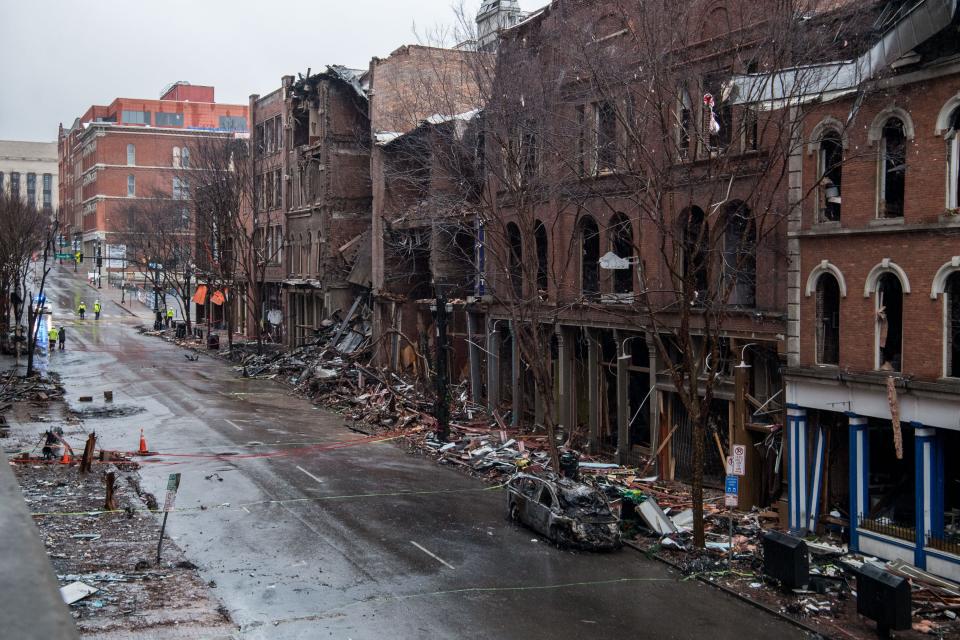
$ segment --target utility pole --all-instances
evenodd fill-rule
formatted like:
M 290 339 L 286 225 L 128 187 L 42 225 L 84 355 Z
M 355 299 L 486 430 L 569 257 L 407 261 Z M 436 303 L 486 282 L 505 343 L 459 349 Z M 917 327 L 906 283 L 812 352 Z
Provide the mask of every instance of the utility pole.
M 445 442 L 449 436 L 449 401 L 448 374 L 447 370 L 448 360 L 447 353 L 448 349 L 447 322 L 448 304 L 444 295 L 438 290 L 436 301 L 436 317 L 437 337 L 435 365 L 436 371 L 436 402 L 434 412 L 434 416 L 437 422 L 437 439 Z

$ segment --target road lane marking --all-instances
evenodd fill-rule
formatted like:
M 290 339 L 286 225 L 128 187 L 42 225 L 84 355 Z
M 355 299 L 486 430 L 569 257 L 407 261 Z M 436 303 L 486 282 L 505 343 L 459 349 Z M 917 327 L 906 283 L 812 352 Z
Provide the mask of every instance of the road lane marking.
M 233 421 L 229 419 L 224 419 L 225 421 L 239 431 L 243 431 L 243 428 L 238 425 Z
M 451 569 L 456 569 L 454 567 L 438 556 L 428 550 L 416 542 L 411 540 L 411 544 L 429 556 Z
M 300 466 L 296 466 L 296 468 L 317 482 L 322 484 L 324 481 L 311 473 Z

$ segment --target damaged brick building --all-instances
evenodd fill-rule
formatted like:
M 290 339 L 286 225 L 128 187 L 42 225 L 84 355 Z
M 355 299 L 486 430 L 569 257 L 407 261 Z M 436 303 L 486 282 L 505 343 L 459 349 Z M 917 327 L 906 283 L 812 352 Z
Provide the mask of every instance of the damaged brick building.
M 252 96 L 250 100 L 254 135 L 253 173 L 257 194 L 256 235 L 267 267 L 264 291 L 264 317 L 256 319 L 271 336 L 290 346 L 299 346 L 309 339 L 325 318 L 346 313 L 355 297 L 369 286 L 369 236 L 371 197 L 369 170 L 369 127 L 365 72 L 338 66 L 330 66 L 322 73 L 283 77 L 281 88 L 264 97 Z
M 791 191 L 786 396 L 788 407 L 790 525 L 814 531 L 829 523 L 849 527 L 851 549 L 886 559 L 900 559 L 952 580 L 960 579 L 960 474 L 950 461 L 960 453 L 960 204 L 960 146 L 960 68 L 958 64 L 958 2 L 877 3 L 870 37 L 858 54 L 827 61 L 827 79 L 804 96 L 802 125 L 789 164 Z

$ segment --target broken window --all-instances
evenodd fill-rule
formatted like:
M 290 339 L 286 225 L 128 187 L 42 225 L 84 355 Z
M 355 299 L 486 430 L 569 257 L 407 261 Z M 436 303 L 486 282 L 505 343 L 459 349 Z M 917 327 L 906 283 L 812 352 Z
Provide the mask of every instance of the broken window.
M 610 172 L 615 170 L 617 162 L 617 129 L 616 112 L 611 102 L 600 102 L 595 105 L 596 131 L 595 163 L 596 173 Z
M 589 171 L 587 156 L 587 137 L 588 133 L 586 129 L 586 109 L 585 105 L 577 105 L 575 110 L 576 126 L 576 168 L 579 176 L 584 177 Z
M 542 295 L 546 292 L 548 285 L 548 240 L 546 228 L 540 220 L 535 222 L 534 235 L 536 246 L 537 268 L 537 289 Z
M 724 243 L 724 273 L 729 294 L 728 303 L 732 305 L 751 307 L 755 305 L 756 279 L 756 228 L 749 208 L 744 203 L 733 203 L 728 207 Z
M 724 94 L 723 85 L 723 79 L 729 75 L 729 71 L 718 71 L 706 77 L 703 84 L 705 92 L 703 100 L 702 123 L 711 154 L 725 151 L 730 145 L 732 139 L 733 127 L 732 106 Z
M 188 147 L 183 147 L 181 150 L 181 166 L 184 168 L 189 168 L 190 164 L 190 153 Z
M 877 342 L 878 346 L 877 363 L 879 369 L 884 370 L 901 371 L 902 348 L 903 308 L 903 290 L 901 281 L 895 274 L 887 272 L 881 275 L 878 281 L 876 308 Z
M 960 209 L 960 106 L 952 112 L 950 119 L 950 127 L 945 135 L 946 145 L 947 173 L 947 209 Z
M 513 293 L 517 298 L 521 298 L 523 294 L 523 282 L 522 263 L 523 255 L 522 238 L 520 230 L 516 224 L 511 222 L 507 225 L 508 247 L 508 273 L 511 283 Z
M 677 137 L 678 155 L 681 159 L 685 159 L 689 157 L 689 151 L 693 118 L 692 102 L 689 93 L 686 88 L 681 88 L 679 94 L 677 121 Z
M 175 168 L 180 168 L 182 160 L 181 157 L 181 148 L 174 146 L 172 149 L 172 166 Z
M 743 147 L 744 151 L 757 151 L 759 142 L 759 120 L 757 110 L 752 108 L 745 108 L 743 112 Z
M 954 271 L 947 280 L 945 289 L 946 321 L 946 374 L 951 377 L 960 378 L 960 271 Z
M 540 504 L 541 504 L 548 508 L 552 508 L 554 504 L 554 500 L 553 495 L 551 491 L 547 485 L 543 485 L 540 493 L 539 500 Z
M 913 543 L 915 539 L 916 511 L 915 472 L 915 439 L 914 429 L 906 423 L 897 424 L 898 436 L 891 421 L 871 418 L 869 422 L 868 464 L 869 484 L 869 506 L 859 525 L 864 529 Z
M 819 222 L 840 221 L 841 205 L 841 189 L 843 152 L 841 136 L 835 131 L 831 130 L 825 133 L 821 139 L 818 160 L 819 190 L 820 194 L 819 203 Z
M 585 216 L 579 223 L 579 237 L 581 249 L 581 287 L 582 295 L 588 299 L 594 299 L 599 293 L 599 270 L 600 244 L 599 229 L 595 220 L 589 216 Z
M 685 283 L 684 290 L 690 289 L 691 302 L 705 294 L 707 290 L 707 247 L 709 240 L 709 227 L 702 209 L 695 206 L 687 208 L 682 214 L 680 222 L 682 226 L 683 240 L 683 274 Z
M 880 175 L 878 216 L 884 218 L 898 218 L 903 216 L 904 212 L 905 179 L 906 165 L 906 136 L 903 122 L 897 118 L 891 118 L 884 124 L 880 145 Z
M 613 274 L 613 288 L 615 294 L 628 294 L 633 292 L 634 279 L 633 274 L 633 264 L 634 248 L 631 222 L 625 215 L 618 213 L 612 218 L 609 230 L 611 249 L 618 257 L 629 260 L 631 264 L 630 268 L 624 269 L 614 269 Z
M 816 352 L 818 364 L 835 365 L 839 364 L 840 294 L 839 284 L 834 276 L 828 273 L 822 273 L 817 281 L 816 290 Z

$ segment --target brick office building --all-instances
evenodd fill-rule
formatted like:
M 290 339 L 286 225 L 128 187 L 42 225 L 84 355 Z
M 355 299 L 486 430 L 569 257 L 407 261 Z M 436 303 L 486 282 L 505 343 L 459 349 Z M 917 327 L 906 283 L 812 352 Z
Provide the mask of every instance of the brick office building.
M 214 99 L 214 88 L 178 82 L 164 91 L 159 100 L 118 98 L 108 106 L 93 105 L 67 129 L 60 125 L 58 139 L 60 182 L 61 223 L 65 236 L 86 256 L 94 256 L 99 245 L 104 257 L 121 260 L 124 249 L 113 240 L 120 229 L 120 212 L 133 199 L 166 192 L 171 199 L 188 197 L 188 186 L 173 174 L 189 166 L 189 152 L 192 142 L 202 136 L 244 135 L 247 130 L 247 105 L 217 104 Z
M 827 99 L 804 108 L 801 143 L 790 161 L 793 208 L 788 239 L 791 262 L 786 393 L 788 405 L 790 521 L 793 527 L 817 529 L 831 512 L 849 525 L 852 549 L 887 559 L 900 558 L 939 575 L 960 579 L 960 474 L 949 461 L 960 452 L 960 225 L 958 216 L 960 103 L 960 68 L 956 64 L 958 16 L 955 3 L 926 3 L 881 25 L 874 44 L 852 62 L 831 67 L 832 82 L 814 97 Z
M 263 322 L 275 336 L 289 346 L 299 346 L 309 339 L 322 320 L 338 312 L 345 315 L 355 296 L 369 284 L 369 231 L 370 221 L 369 126 L 365 71 L 332 65 L 323 72 L 298 79 L 285 75 L 280 89 L 264 97 L 251 96 L 254 149 L 253 157 L 257 196 L 256 226 L 259 244 L 268 263 Z

